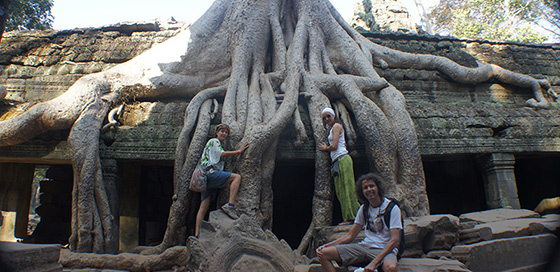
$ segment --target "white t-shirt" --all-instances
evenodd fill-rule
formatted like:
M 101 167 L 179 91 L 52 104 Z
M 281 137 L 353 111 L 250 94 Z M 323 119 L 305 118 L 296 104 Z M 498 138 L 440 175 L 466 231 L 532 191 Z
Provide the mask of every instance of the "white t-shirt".
M 390 223 L 389 224 L 390 228 L 387 227 L 384 221 L 383 215 L 391 200 L 384 198 L 383 204 L 379 207 L 372 207 L 370 204 L 368 211 L 369 212 L 367 229 L 364 230 L 365 238 L 359 243 L 366 244 L 370 247 L 377 248 L 383 248 L 387 245 L 391 238 L 390 229 L 402 229 L 401 214 L 399 207 L 396 204 L 391 211 Z M 363 217 L 363 212 L 364 204 L 358 210 L 355 220 L 355 223 L 365 226 L 365 221 Z M 396 246 L 393 252 L 397 253 L 397 250 Z

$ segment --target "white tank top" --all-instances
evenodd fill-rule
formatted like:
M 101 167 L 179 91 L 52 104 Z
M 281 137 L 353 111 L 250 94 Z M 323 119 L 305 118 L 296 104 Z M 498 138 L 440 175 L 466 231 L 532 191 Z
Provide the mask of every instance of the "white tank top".
M 333 162 L 338 158 L 344 155 L 348 154 L 346 147 L 344 135 L 344 132 L 342 132 L 339 138 L 338 142 L 338 146 L 336 150 L 330 152 L 331 159 Z M 332 127 L 329 133 L 328 138 L 329 145 L 332 145 L 333 140 Z

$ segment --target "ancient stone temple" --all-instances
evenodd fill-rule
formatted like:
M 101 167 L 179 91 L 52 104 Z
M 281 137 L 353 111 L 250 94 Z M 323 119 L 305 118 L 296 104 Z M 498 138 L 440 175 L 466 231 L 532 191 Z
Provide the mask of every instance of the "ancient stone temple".
M 483 83 L 469 84 L 454 81 L 439 71 L 410 68 L 385 70 L 375 67 L 376 72 L 403 93 L 418 139 L 418 148 L 422 161 L 430 214 L 447 216 L 438 217 L 457 232 L 466 225 L 455 216 L 474 212 L 505 208 L 533 210 L 542 199 L 560 196 L 557 170 L 560 165 L 560 105 L 547 93 L 548 107 L 532 107 L 525 103 L 535 95 L 530 89 L 515 86 L 492 79 Z M 174 196 L 174 165 L 177 141 L 180 135 L 189 101 L 174 99 L 132 99 L 112 109 L 109 119 L 104 116 L 99 142 L 99 157 L 111 212 L 115 217 L 113 229 L 118 231 L 117 239 L 109 242 L 108 247 L 124 253 L 143 246 L 155 246 L 163 241 Z M 110 69 L 139 55 L 154 45 L 177 35 L 183 25 L 179 23 L 146 22 L 111 26 L 95 29 L 33 32 L 11 32 L 5 34 L 0 45 L 0 85 L 6 90 L 0 93 L 0 121 L 9 120 L 36 104 L 59 96 L 83 76 Z M 68 140 L 70 128 L 51 130 L 22 143 L 0 147 L 0 209 L 2 213 L 0 240 L 44 244 L 68 244 L 73 220 L 71 206 L 74 174 Z M 269 239 L 287 252 L 298 247 L 312 221 L 316 156 L 316 143 L 311 135 L 307 143 L 295 146 L 298 137 L 295 121 L 291 120 L 279 137 L 272 180 L 273 204 L 269 231 L 255 230 L 250 223 L 242 224 L 246 233 Z M 366 38 L 382 46 L 410 53 L 444 56 L 464 66 L 475 67 L 481 61 L 539 79 L 547 78 L 555 92 L 560 92 L 560 48 L 556 45 L 537 45 L 469 40 L 419 35 L 362 33 Z M 368 163 L 367 144 L 358 133 L 351 148 L 356 176 L 372 171 Z M 463 234 L 464 241 L 480 242 L 493 239 L 499 235 L 474 228 Z M 300 103 L 296 109 L 304 126 L 311 127 L 311 109 Z M 333 225 L 341 221 L 340 209 L 331 195 Z M 456 248 L 457 259 L 468 264 L 469 248 Z M 228 231 L 211 224 L 204 231 L 221 235 Z M 413 241 L 417 247 L 410 255 L 419 256 L 423 255 L 421 242 Z M 284 99 L 284 93 L 275 93 L 278 106 Z M 190 247 L 196 247 L 200 241 L 186 238 Z M 464 219 L 478 224 L 491 223 L 480 219 Z M 547 236 L 538 238 L 548 244 L 554 239 Z M 286 253 L 293 262 L 306 262 Z M 426 227 L 416 220 L 413 226 L 418 229 Z M 447 241 L 448 237 L 443 234 L 435 242 Z M 451 250 L 447 244 L 436 249 Z M 331 236 L 318 234 L 316 240 Z M 227 226 L 235 229 L 235 224 L 228 221 Z M 221 120 L 213 119 L 210 124 L 215 125 Z M 218 222 L 220 214 L 211 214 Z M 272 239 L 274 235 L 285 242 Z M 524 217 L 538 216 L 532 213 Z M 221 269 L 206 267 L 212 271 Z M 240 263 L 239 269 L 247 268 Z

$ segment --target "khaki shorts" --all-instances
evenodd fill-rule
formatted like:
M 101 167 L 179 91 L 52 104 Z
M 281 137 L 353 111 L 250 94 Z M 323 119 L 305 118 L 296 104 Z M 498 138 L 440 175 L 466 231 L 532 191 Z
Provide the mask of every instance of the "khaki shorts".
M 382 249 L 376 248 L 371 248 L 365 244 L 354 243 L 350 244 L 335 245 L 335 246 L 342 261 L 339 265 L 344 266 L 348 266 L 350 265 L 363 267 L 370 263 L 372 260 L 382 252 Z M 388 259 L 395 260 L 393 261 L 397 262 L 397 257 L 393 251 L 385 256 L 382 262 Z

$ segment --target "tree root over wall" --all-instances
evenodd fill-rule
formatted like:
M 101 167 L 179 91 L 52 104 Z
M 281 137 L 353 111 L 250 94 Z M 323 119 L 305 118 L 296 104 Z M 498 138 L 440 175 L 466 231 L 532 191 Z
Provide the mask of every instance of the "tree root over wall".
M 99 161 L 99 131 L 108 112 L 130 99 L 151 99 L 170 98 L 190 101 L 185 113 L 185 119 L 176 150 L 173 201 L 163 242 L 143 254 L 159 254 L 176 245 L 184 244 L 194 221 L 192 214 L 196 207 L 187 182 L 199 158 L 210 128 L 210 121 L 218 105 L 222 107 L 221 122 L 229 124 L 232 129 L 228 150 L 248 141 L 250 147 L 229 169 L 240 173 L 243 179 L 238 200 L 239 210 L 267 230 L 272 225 L 272 181 L 278 137 L 290 120 L 294 121 L 298 136 L 297 145 L 307 141 L 307 133 L 297 108 L 299 103 L 305 103 L 309 110 L 313 140 L 317 143 L 326 141 L 325 132 L 321 119 L 321 110 L 327 106 L 337 109 L 352 143 L 356 137 L 363 137 L 371 170 L 379 173 L 386 181 L 387 194 L 401 200 L 406 216 L 417 216 L 430 214 L 423 172 L 414 125 L 406 109 L 406 102 L 401 92 L 377 74 L 376 69 L 414 69 L 435 70 L 460 83 L 473 84 L 493 80 L 529 89 L 535 95 L 526 104 L 535 107 L 548 107 L 544 92 L 554 98 L 558 97 L 546 79 L 537 79 L 482 62 L 476 67 L 462 66 L 445 57 L 401 52 L 372 43 L 349 26 L 327 0 L 217 0 L 198 21 L 175 37 L 135 58 L 109 70 L 83 77 L 58 98 L 35 105 L 22 114 L 0 123 L 0 145 L 14 145 L 51 129 L 72 128 L 69 138 L 74 174 L 71 250 L 79 252 L 117 253 L 115 217 L 108 199 Z M 329 155 L 317 150 L 315 157 L 315 169 L 312 223 L 299 248 L 302 252 L 308 245 L 312 228 L 331 224 L 333 195 L 329 181 Z

